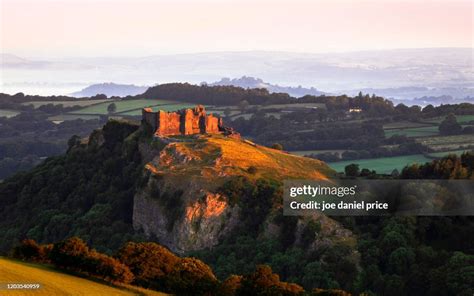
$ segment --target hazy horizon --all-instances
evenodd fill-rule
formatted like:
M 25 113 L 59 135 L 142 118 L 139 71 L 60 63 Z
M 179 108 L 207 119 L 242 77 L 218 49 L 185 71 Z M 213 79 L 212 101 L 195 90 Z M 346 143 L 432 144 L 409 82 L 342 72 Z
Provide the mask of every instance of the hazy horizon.
M 150 85 L 169 82 L 213 82 L 225 77 L 233 78 L 252 76 L 273 84 L 312 87 L 328 92 L 333 92 L 365 88 L 382 88 L 415 86 L 445 88 L 455 88 L 454 93 L 460 96 L 472 93 L 473 75 L 472 2 L 465 0 L 364 0 L 360 1 L 338 0 L 256 0 L 177 0 L 138 0 L 0 0 L 1 20 L 0 91 L 47 95 L 56 94 L 69 94 L 92 84 L 110 82 L 121 84 Z

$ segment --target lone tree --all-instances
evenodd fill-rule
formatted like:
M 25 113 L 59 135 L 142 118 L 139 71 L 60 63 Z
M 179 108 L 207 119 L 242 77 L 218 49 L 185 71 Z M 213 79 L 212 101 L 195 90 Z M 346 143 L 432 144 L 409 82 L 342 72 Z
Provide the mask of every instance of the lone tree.
M 112 103 L 108 105 L 107 110 L 109 114 L 115 113 L 117 108 L 116 109 L 116 104 L 114 103 Z
M 271 148 L 278 150 L 283 150 L 283 146 L 279 143 L 275 143 L 271 145 Z
M 239 108 L 242 113 L 246 111 L 248 108 L 250 104 L 249 103 L 247 100 L 242 100 L 239 104 Z
M 439 130 L 440 134 L 445 135 L 451 135 L 460 134 L 462 131 L 462 126 L 458 123 L 455 115 L 451 113 L 441 122 L 439 126 Z
M 345 175 L 347 176 L 356 177 L 358 176 L 360 172 L 359 169 L 359 165 L 357 164 L 350 164 L 345 167 Z

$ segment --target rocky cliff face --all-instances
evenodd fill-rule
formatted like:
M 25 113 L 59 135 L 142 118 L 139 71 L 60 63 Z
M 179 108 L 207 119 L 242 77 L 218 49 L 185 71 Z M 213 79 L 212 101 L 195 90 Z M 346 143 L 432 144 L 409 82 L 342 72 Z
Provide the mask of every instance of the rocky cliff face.
M 149 237 L 154 237 L 174 251 L 180 253 L 207 248 L 217 245 L 220 239 L 229 234 L 240 222 L 241 209 L 238 204 L 230 202 L 228 197 L 219 190 L 226 181 L 237 176 L 244 176 L 248 178 L 269 178 L 279 180 L 287 177 L 294 178 L 327 178 L 333 172 L 325 164 L 316 160 L 294 156 L 275 150 L 258 146 L 250 142 L 221 136 L 205 136 L 201 135 L 170 143 L 155 142 L 151 144 L 142 143 L 139 148 L 143 158 L 146 162 L 146 171 L 143 184 L 134 197 L 133 222 L 134 228 L 143 230 Z M 315 246 L 332 240 L 334 236 L 350 238 L 351 234 L 332 220 L 321 214 L 310 219 L 317 219 L 322 226 L 321 237 L 316 238 Z M 274 207 L 264 222 L 265 228 L 263 236 L 277 236 L 279 227 L 273 221 L 274 214 L 282 209 Z M 301 219 L 297 237 L 301 234 L 305 220 Z M 253 167 L 252 173 L 248 173 L 250 167 Z

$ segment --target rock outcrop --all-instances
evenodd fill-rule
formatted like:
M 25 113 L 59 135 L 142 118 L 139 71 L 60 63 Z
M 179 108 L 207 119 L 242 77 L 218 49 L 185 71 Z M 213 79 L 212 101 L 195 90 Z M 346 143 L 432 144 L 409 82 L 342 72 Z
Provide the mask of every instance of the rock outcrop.
M 143 231 L 147 236 L 153 237 L 174 251 L 180 253 L 211 248 L 218 244 L 220 240 L 228 236 L 241 222 L 241 205 L 230 200 L 220 189 L 228 180 L 240 176 L 255 180 L 259 178 L 266 178 L 274 180 L 283 180 L 289 178 L 312 179 L 324 179 L 333 175 L 334 171 L 318 160 L 291 155 L 277 150 L 257 145 L 248 141 L 220 135 L 198 135 L 173 142 L 166 142 L 163 137 L 155 138 L 153 144 L 142 142 L 139 149 L 145 164 L 145 172 L 143 186 L 138 189 L 134 197 L 133 220 L 134 229 Z M 321 235 L 314 243 L 314 248 L 329 244 L 336 239 L 351 239 L 351 234 L 343 229 L 338 223 L 323 215 L 317 215 L 313 218 L 321 223 Z M 279 226 L 274 223 L 274 216 L 280 209 L 273 206 L 264 223 L 265 227 L 262 235 L 275 238 L 280 234 Z M 296 234 L 296 239 L 301 236 L 302 230 Z M 251 166 L 256 172 L 248 173 Z M 307 223 L 302 221 L 301 228 Z

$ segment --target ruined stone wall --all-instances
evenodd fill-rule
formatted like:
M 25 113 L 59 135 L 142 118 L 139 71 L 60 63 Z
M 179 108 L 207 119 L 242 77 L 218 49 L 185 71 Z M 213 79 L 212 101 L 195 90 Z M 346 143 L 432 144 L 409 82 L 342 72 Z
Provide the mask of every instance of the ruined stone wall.
M 222 123 L 222 119 L 212 115 L 207 115 L 203 106 L 199 105 L 192 109 L 183 109 L 176 112 L 167 112 L 160 110 L 158 112 L 154 112 L 149 108 L 144 108 L 142 112 L 143 120 L 144 121 L 151 125 L 156 135 L 160 136 L 181 135 L 187 135 L 209 133 L 218 133 L 224 130 Z
M 180 112 L 181 114 L 182 134 L 187 135 L 200 133 L 199 122 L 199 117 L 200 115 L 195 113 L 194 110 L 190 109 L 185 109 Z
M 221 118 L 214 117 L 212 114 L 205 117 L 204 131 L 202 132 L 207 133 L 218 133 L 219 131 L 219 123 L 223 121 L 219 119 Z
M 158 112 L 158 126 L 156 130 L 155 134 L 164 136 L 171 135 L 177 135 L 181 134 L 180 129 L 180 114 L 176 113 L 169 113 L 161 110 L 159 111 Z
M 142 119 L 150 125 L 154 132 L 157 128 L 157 113 L 152 111 L 152 109 L 150 108 L 144 108 L 142 111 Z

